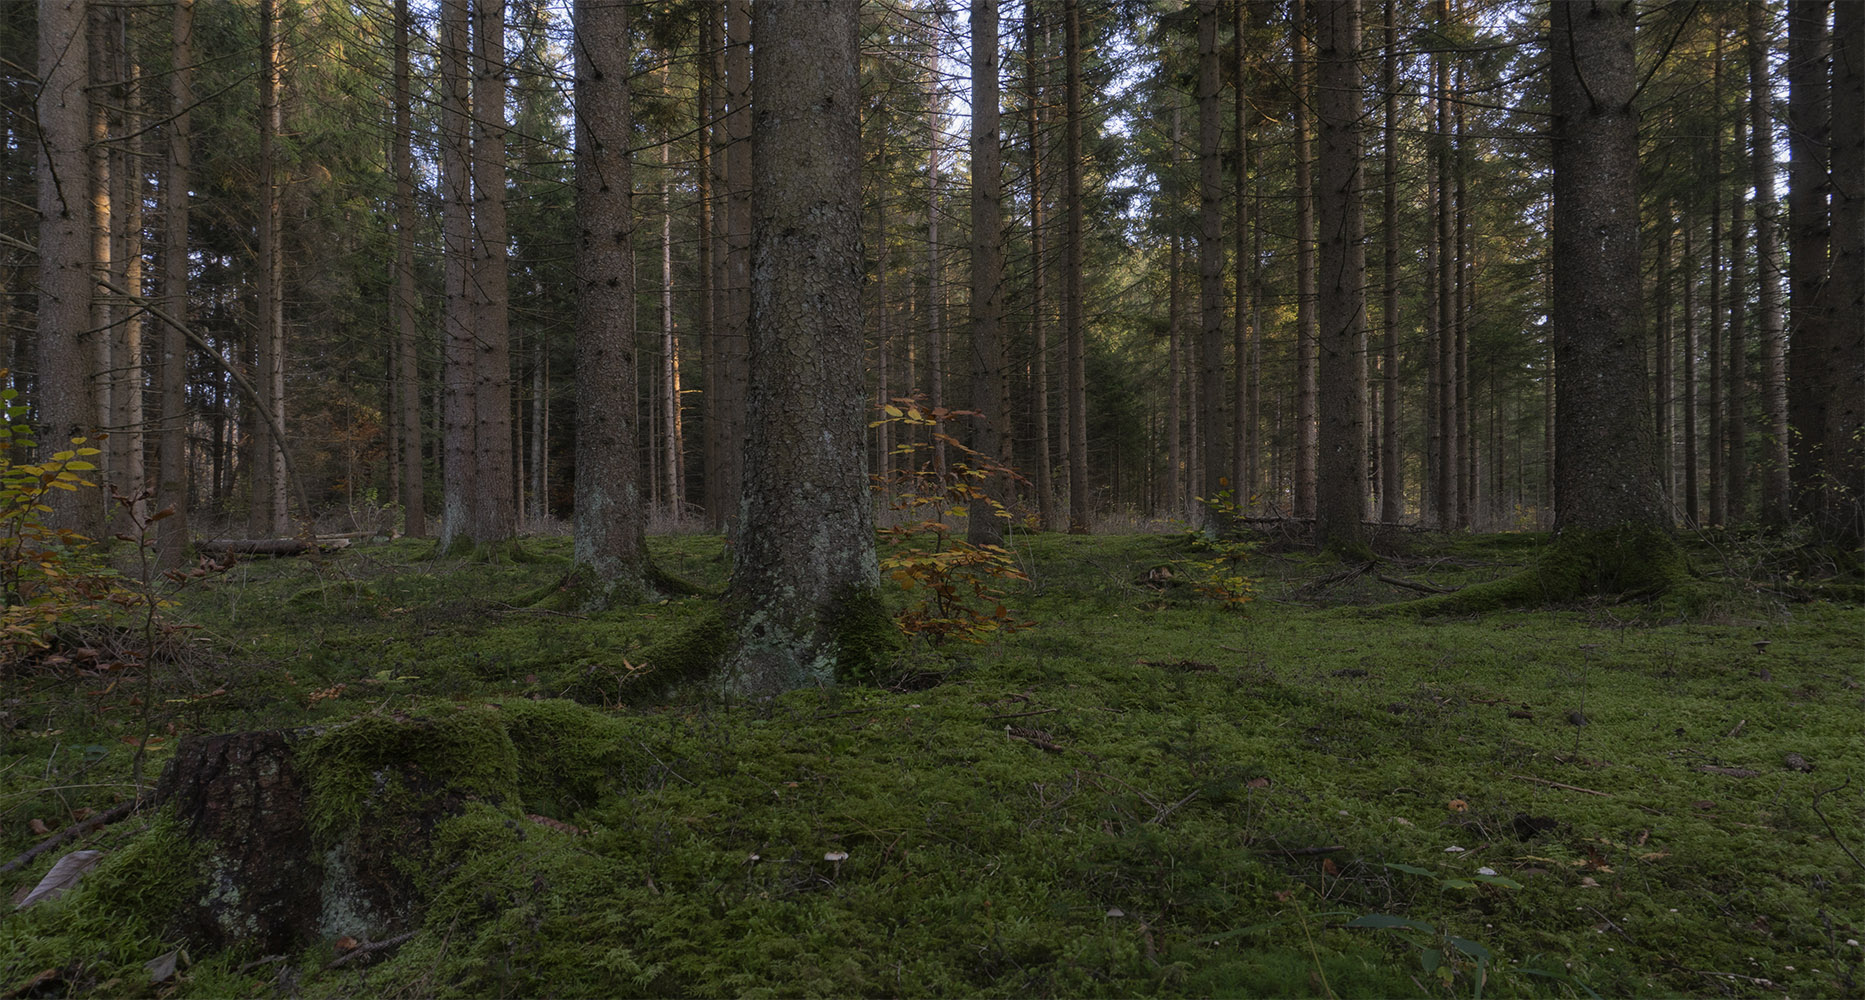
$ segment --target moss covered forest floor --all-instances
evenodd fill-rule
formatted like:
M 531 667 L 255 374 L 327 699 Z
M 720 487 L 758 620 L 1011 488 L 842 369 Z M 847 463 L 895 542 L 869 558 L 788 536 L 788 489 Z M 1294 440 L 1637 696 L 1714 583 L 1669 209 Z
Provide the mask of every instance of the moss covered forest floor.
M 140 812 L 0 876 L 0 891 L 16 899 L 73 848 L 107 852 L 73 893 L 20 911 L 0 902 L 0 996 L 1402 996 L 1865 996 L 1865 609 L 1798 600 L 1727 578 L 1727 599 L 1682 618 L 1662 606 L 1597 604 L 1449 619 L 1365 615 L 1366 606 L 1418 596 L 1380 575 L 1443 589 L 1498 577 L 1531 560 L 1545 536 L 1416 537 L 1403 558 L 1359 574 L 1297 554 L 1255 555 L 1258 600 L 1237 611 L 1147 571 L 1197 559 L 1178 536 L 1045 537 L 1012 543 L 1029 580 L 1007 588 L 1011 614 L 1037 624 L 982 645 L 912 646 L 877 684 L 797 692 L 770 703 L 726 705 L 699 695 L 619 706 L 667 638 L 706 620 L 710 600 L 698 596 L 586 617 L 541 609 L 536 600 L 567 568 L 566 540 L 531 539 L 517 562 L 440 562 L 419 542 L 365 544 L 317 559 L 252 560 L 186 590 L 165 617 L 200 626 L 172 641 L 153 678 L 95 668 L 131 637 L 100 628 L 72 633 L 58 663 L 14 664 L 0 680 L 0 863 L 82 816 L 127 798 L 145 696 L 155 724 L 148 781 L 185 734 L 322 726 L 316 767 L 341 768 L 333 742 L 419 721 L 471 730 L 470 791 L 402 867 L 425 901 L 409 938 L 349 962 L 332 933 L 292 954 L 189 948 L 159 984 L 145 965 L 183 944 L 167 914 L 201 887 L 198 852 L 159 811 Z M 705 586 L 723 582 L 725 556 L 715 536 L 654 538 L 661 567 Z M 314 815 L 340 817 L 367 771 L 314 774 Z M 1691 541 L 1696 568 L 1746 578 L 1724 548 Z

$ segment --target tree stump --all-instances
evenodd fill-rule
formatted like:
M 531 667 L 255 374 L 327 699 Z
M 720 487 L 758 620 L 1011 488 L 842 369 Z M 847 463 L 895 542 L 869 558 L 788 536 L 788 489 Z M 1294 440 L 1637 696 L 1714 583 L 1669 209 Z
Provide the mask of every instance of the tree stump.
M 157 800 L 172 809 L 178 821 L 192 838 L 210 844 L 204 890 L 187 912 L 177 915 L 178 928 L 193 940 L 217 946 L 253 941 L 266 953 L 284 952 L 302 943 L 317 922 L 321 907 L 322 865 L 315 856 L 307 819 L 308 787 L 294 761 L 294 747 L 301 735 L 296 731 L 264 731 L 184 738 L 158 783 Z

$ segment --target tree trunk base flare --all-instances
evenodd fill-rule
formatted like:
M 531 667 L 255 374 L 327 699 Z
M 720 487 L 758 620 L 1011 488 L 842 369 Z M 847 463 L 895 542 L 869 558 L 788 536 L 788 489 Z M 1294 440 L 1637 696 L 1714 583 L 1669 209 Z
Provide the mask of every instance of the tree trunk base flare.
M 574 567 L 555 583 L 529 593 L 513 603 L 540 611 L 553 611 L 576 614 L 594 613 L 619 607 L 631 606 L 665 598 L 696 597 L 717 597 L 718 593 L 660 569 L 650 561 L 643 569 L 640 580 L 621 579 L 602 582 L 593 568 L 581 565 Z
M 796 624 L 776 620 L 770 606 L 728 608 L 726 615 L 731 622 L 732 646 L 722 660 L 720 681 L 723 692 L 733 696 L 765 697 L 800 688 L 825 686 L 836 682 L 857 683 L 873 679 L 892 663 L 901 645 L 901 633 L 876 590 L 850 587 L 818 611 L 815 620 Z
M 1384 612 L 1440 616 L 1480 614 L 1503 609 L 1558 604 L 1595 596 L 1608 596 L 1626 600 L 1673 599 L 1688 603 L 1700 596 L 1684 552 L 1667 532 L 1629 525 L 1619 529 L 1565 532 L 1540 554 L 1532 566 L 1501 579 L 1464 588 L 1454 593 L 1390 605 Z

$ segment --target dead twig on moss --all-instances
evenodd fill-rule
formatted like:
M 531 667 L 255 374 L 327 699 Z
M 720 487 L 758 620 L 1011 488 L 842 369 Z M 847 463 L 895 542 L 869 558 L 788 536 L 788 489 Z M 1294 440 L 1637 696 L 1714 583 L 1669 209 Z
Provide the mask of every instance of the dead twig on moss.
M 96 815 L 69 826 L 0 866 L 0 875 L 16 870 L 42 854 L 105 825 L 122 819 L 139 809 L 146 799 L 138 796 Z
M 411 931 L 377 942 L 362 942 L 354 948 L 336 957 L 324 966 L 325 971 L 337 968 L 360 956 L 377 953 L 405 942 L 413 938 L 417 932 Z
M 1820 809 L 1819 804 L 1821 799 L 1825 796 L 1846 789 L 1852 783 L 1849 776 L 1844 783 L 1831 789 L 1816 792 L 1811 803 L 1813 809 L 1825 825 L 1834 841 L 1851 860 L 1862 869 L 1865 869 L 1865 862 L 1861 861 L 1837 834 L 1831 823 Z
M 1582 787 L 1523 775 L 1511 775 L 1512 778 L 1555 788 L 1603 797 L 1612 797 L 1610 793 L 1603 792 Z

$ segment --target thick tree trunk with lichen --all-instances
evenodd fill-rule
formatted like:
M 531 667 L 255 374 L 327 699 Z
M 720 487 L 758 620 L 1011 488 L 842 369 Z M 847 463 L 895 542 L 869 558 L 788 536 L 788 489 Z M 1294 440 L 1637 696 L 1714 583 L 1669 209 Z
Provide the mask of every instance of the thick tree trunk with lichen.
M 751 303 L 748 429 L 737 551 L 728 594 L 736 619 L 738 648 L 727 657 L 722 687 L 736 695 L 765 696 L 832 680 L 856 653 L 838 634 L 873 604 L 879 579 L 864 452 L 862 286 L 864 270 L 859 179 L 858 7 L 838 0 L 773 0 L 759 5 L 754 30 Z
M 1552 31 L 1554 136 L 1553 333 L 1559 379 L 1556 428 L 1557 531 L 1618 529 L 1628 524 L 1665 532 L 1669 524 L 1659 483 L 1640 315 L 1637 181 L 1637 118 L 1632 103 L 1638 82 L 1633 53 L 1633 11 L 1619 4 L 1599 3 L 1555 4 Z
M 576 189 L 578 221 L 577 408 L 574 562 L 589 578 L 580 582 L 604 598 L 640 596 L 646 559 L 644 505 L 637 479 L 636 442 L 630 419 L 637 411 L 634 265 L 632 254 L 633 213 L 628 142 L 630 124 L 627 7 L 582 0 L 576 6 Z

